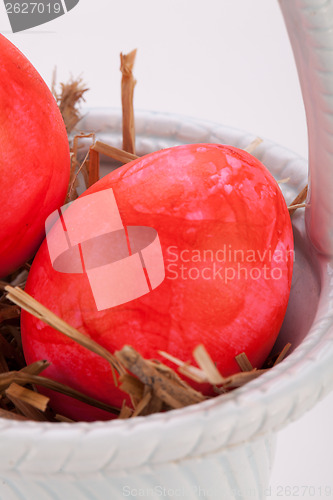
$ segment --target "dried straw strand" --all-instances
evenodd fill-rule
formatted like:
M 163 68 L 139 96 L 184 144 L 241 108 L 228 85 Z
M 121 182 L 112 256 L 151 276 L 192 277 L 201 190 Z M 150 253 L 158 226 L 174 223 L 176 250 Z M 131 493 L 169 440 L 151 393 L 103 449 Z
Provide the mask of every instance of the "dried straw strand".
M 248 372 L 242 372 L 234 374 L 229 377 L 225 378 L 222 386 L 222 390 L 235 388 L 240 387 L 244 385 L 262 374 L 268 370 L 264 369 L 260 370 L 254 369 L 252 371 Z
M 253 367 L 251 363 L 245 353 L 243 352 L 235 357 L 235 359 L 242 372 L 249 372 L 253 370 Z
M 133 413 L 133 410 L 130 408 L 125 404 L 124 404 L 121 409 L 120 414 L 119 413 L 118 419 L 127 419 L 131 417 Z
M 244 151 L 248 152 L 248 153 L 252 154 L 255 150 L 263 141 L 260 137 L 256 137 L 245 149 L 244 147 Z
M 68 135 L 72 131 L 81 118 L 81 115 L 79 111 L 79 106 L 81 101 L 85 101 L 84 94 L 89 90 L 83 82 L 82 78 L 72 79 L 67 83 L 60 83 L 60 91 L 58 92 L 56 88 L 56 68 L 53 73 L 52 92 L 56 100 L 64 121 Z
M 207 351 L 203 345 L 198 345 L 193 352 L 194 357 L 199 366 L 206 375 L 209 382 L 213 385 L 218 385 L 223 384 L 225 380 L 217 369 L 213 361 Z
M 14 382 L 19 385 L 34 384 L 47 388 L 78 400 L 79 401 L 104 410 L 118 416 L 120 409 L 113 406 L 97 400 L 65 385 L 50 379 L 28 373 L 20 371 L 21 372 L 14 371 L 4 374 L 0 374 L 0 392 L 5 391 L 10 384 Z
M 78 197 L 77 188 L 79 184 L 78 179 L 79 174 L 82 173 L 85 183 L 86 187 L 89 188 L 88 160 L 89 156 L 89 149 L 80 164 L 78 159 L 79 147 L 79 142 L 83 139 L 91 139 L 93 145 L 95 141 L 95 133 L 90 133 L 84 134 L 82 133 L 75 136 L 73 140 L 73 146 L 71 156 L 71 163 L 70 178 L 68 190 L 66 198 L 66 203 L 74 200 Z
M 152 364 L 147 362 L 141 355 L 130 346 L 125 346 L 120 350 L 115 353 L 116 356 L 126 368 L 143 382 L 147 386 L 151 388 L 156 395 L 158 397 L 169 406 L 173 408 L 179 408 L 202 401 L 205 399 L 203 395 L 193 389 L 189 385 L 187 391 L 184 391 L 184 387 L 174 380 L 172 380 L 157 370 Z
M 164 351 L 158 351 L 158 353 L 166 359 L 172 362 L 178 366 L 178 371 L 190 379 L 199 383 L 207 383 L 208 381 L 206 374 L 202 370 L 183 361 L 175 357 Z
M 306 185 L 296 197 L 289 206 L 288 208 L 290 216 L 291 218 L 297 209 L 305 206 L 304 202 L 305 202 L 308 192 L 308 185 Z
M 43 412 L 45 411 L 49 402 L 49 398 L 39 393 L 35 392 L 20 385 L 14 382 L 13 381 L 5 391 L 7 397 L 12 400 L 14 399 L 19 400 L 30 405 L 39 410 Z
M 151 392 L 147 392 L 143 397 L 137 406 L 132 414 L 131 418 L 132 418 L 139 415 L 145 410 L 152 398 L 152 394 Z
M 49 362 L 45 360 L 41 360 L 30 364 L 26 366 L 20 370 L 21 373 L 25 373 L 33 375 L 38 375 L 43 371 L 50 366 Z
M 0 408 L 0 418 L 6 418 L 4 419 L 23 421 L 27 421 L 30 420 L 26 417 L 20 414 L 13 412 L 15 411 L 10 411 Z
M 123 149 L 131 153 L 135 154 L 135 134 L 134 111 L 133 105 L 134 89 L 136 82 L 133 76 L 133 70 L 136 54 L 136 49 L 128 54 L 120 54 L 121 65 L 120 69 L 122 73 L 121 90 L 123 121 L 122 125 L 123 135 Z
M 134 402 L 133 406 L 136 407 L 139 402 L 142 398 L 144 393 L 144 385 L 139 379 L 127 373 L 120 377 L 119 382 L 120 380 L 120 389 L 129 394 L 133 398 Z
M 100 345 L 88 337 L 69 325 L 63 320 L 56 315 L 25 292 L 19 288 L 14 288 L 9 285 L 4 288 L 8 293 L 7 298 L 31 314 L 70 338 L 82 346 L 102 357 L 110 363 L 111 367 L 121 374 L 125 372 L 123 369 L 113 354 L 112 354 Z
M 122 163 L 123 164 L 128 163 L 140 157 L 136 155 L 110 145 L 100 141 L 96 141 L 94 145 L 90 148 L 93 150 L 101 154 L 103 154 L 113 159 Z
M 100 168 L 99 155 L 98 151 L 94 150 L 93 147 L 90 147 L 89 152 L 89 160 L 88 167 L 89 177 L 88 181 L 89 187 L 91 186 L 99 180 L 100 176 Z
M 276 366 L 278 364 L 285 358 L 291 347 L 291 343 L 287 343 L 283 349 L 280 353 L 275 361 L 273 366 Z

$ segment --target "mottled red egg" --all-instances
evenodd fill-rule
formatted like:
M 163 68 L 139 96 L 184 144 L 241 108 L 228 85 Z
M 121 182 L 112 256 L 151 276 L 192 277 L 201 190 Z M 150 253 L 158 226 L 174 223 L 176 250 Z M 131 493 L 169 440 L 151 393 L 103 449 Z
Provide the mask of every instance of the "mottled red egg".
M 0 236 L 0 277 L 5 276 L 17 268 L 33 255 L 45 236 L 45 219 L 52 211 L 63 203 L 65 198 L 69 179 L 70 159 L 68 141 L 65 126 L 56 102 L 44 81 L 24 55 L 10 42 L 0 34 L 0 168 L 1 184 L 0 195 L 1 213 Z
M 107 175 L 82 195 L 70 208 L 84 206 L 81 223 L 83 234 L 89 211 L 95 211 L 93 194 L 112 191 L 123 227 L 139 226 L 153 228 L 158 235 L 165 273 L 164 279 L 159 275 L 161 283 L 150 287 L 148 292 L 126 302 L 97 310 L 96 283 L 93 288 L 89 269 L 74 272 L 53 267 L 47 242 L 43 243 L 32 266 L 26 291 L 70 324 L 113 352 L 128 343 L 147 358 L 160 358 L 158 351 L 163 350 L 183 360 L 194 363 L 192 351 L 199 344 L 204 344 L 222 374 L 228 375 L 240 370 L 234 356 L 245 351 L 253 366 L 260 367 L 273 346 L 285 315 L 291 284 L 293 261 L 293 238 L 290 217 L 280 188 L 265 166 L 247 152 L 228 146 L 210 144 L 182 145 L 153 153 L 132 162 Z M 48 359 L 53 364 L 46 370 L 46 375 L 111 404 L 120 406 L 125 396 L 114 384 L 107 362 L 86 350 L 27 313 L 22 313 L 22 336 L 25 355 L 28 363 L 41 359 Z M 91 409 L 60 395 L 52 395 L 52 403 L 58 411 L 74 418 L 89 420 L 108 417 L 102 411 Z M 110 285 L 107 269 L 101 261 L 100 286 L 118 294 L 124 285 L 131 291 L 131 274 L 125 271 Z M 102 208 L 99 214 L 102 221 L 109 216 Z M 152 278 L 151 269 L 146 264 L 146 278 Z M 110 232 L 110 252 L 114 241 Z

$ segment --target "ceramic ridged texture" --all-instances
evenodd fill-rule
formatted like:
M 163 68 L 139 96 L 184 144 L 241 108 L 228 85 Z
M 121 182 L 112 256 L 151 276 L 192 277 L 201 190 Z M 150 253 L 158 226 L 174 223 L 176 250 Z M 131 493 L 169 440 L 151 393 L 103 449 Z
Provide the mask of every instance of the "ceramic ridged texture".
M 310 188 L 309 201 L 311 208 L 307 209 L 306 218 L 309 235 L 315 246 L 322 252 L 328 255 L 333 255 L 333 203 L 332 199 L 333 185 L 333 0 L 279 0 L 293 49 L 300 80 L 306 112 L 309 141 Z
M 323 279 L 318 313 L 310 332 L 302 343 L 284 362 L 245 387 L 201 404 L 161 414 L 122 421 L 68 424 L 24 423 L 0 419 L 0 478 L 0 498 L 41 499 L 64 498 L 63 492 L 68 488 L 67 497 L 75 498 L 124 498 L 123 487 L 150 488 L 162 484 L 171 488 L 210 487 L 210 498 L 247 498 L 238 494 L 241 488 L 252 488 L 257 491 L 250 498 L 261 500 L 271 464 L 270 435 L 301 415 L 333 387 L 333 372 L 332 368 L 333 344 L 332 319 L 333 273 L 327 260 L 322 259 L 320 263 Z M 185 142 L 217 142 L 230 144 L 243 148 L 254 139 L 252 135 L 217 125 L 176 117 L 151 113 L 137 113 L 136 123 L 139 154 Z M 281 186 L 288 203 L 307 181 L 305 161 L 283 148 L 265 140 L 254 153 L 269 167 L 277 179 L 290 177 L 290 183 Z M 98 138 L 120 145 L 121 118 L 118 111 L 104 110 L 87 114 L 79 128 L 86 130 L 100 130 Z M 301 212 L 295 215 L 295 224 L 305 239 L 304 217 Z M 193 492 L 187 498 L 200 498 L 199 492 Z
M 272 456 L 270 436 L 251 442 L 243 443 L 231 450 L 223 450 L 215 454 L 200 456 L 178 462 L 155 464 L 113 472 L 103 471 L 80 474 L 62 472 L 50 475 L 38 473 L 29 476 L 12 472 L 8 473 L 4 478 L 0 487 L 0 500 L 61 500 L 65 499 L 82 500 L 86 499 L 103 500 L 110 497 L 114 500 L 139 497 L 148 499 L 167 498 L 183 498 L 187 500 L 202 498 L 209 500 L 219 500 L 223 498 L 230 500 L 245 498 L 264 500 L 269 475 Z M 240 482 L 239 477 L 240 469 L 242 473 Z

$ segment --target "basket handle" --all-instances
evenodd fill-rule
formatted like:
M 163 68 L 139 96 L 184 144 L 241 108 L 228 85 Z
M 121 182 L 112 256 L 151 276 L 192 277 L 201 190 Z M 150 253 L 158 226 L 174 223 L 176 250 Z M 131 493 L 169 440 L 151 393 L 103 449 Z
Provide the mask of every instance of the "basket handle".
M 309 237 L 314 246 L 322 253 L 333 257 L 333 0 L 279 0 L 280 7 L 283 15 L 293 50 L 301 86 L 307 120 L 309 149 L 309 191 L 306 212 L 306 224 Z

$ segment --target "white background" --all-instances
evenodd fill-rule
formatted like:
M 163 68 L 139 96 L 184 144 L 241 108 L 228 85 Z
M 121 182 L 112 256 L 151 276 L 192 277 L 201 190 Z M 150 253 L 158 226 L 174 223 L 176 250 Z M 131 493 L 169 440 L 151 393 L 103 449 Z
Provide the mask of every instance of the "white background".
M 86 106 L 120 106 L 120 90 L 119 53 L 138 48 L 135 75 L 138 81 L 135 93 L 135 108 L 170 112 L 209 120 L 242 129 L 277 142 L 306 157 L 307 143 L 304 110 L 292 54 L 277 0 L 129 0 L 80 0 L 79 4 L 66 15 L 45 25 L 22 33 L 12 34 L 3 4 L 0 4 L 0 31 L 6 36 L 31 60 L 48 84 L 51 84 L 53 68 L 57 67 L 58 81 L 81 75 L 91 90 L 86 96 Z M 325 486 L 330 486 L 333 494 L 333 441 L 332 436 L 333 394 L 302 418 L 279 433 L 275 464 L 272 472 L 270 498 L 325 498 Z M 295 495 L 290 495 L 289 487 L 295 486 Z M 302 486 L 313 486 L 306 494 Z

